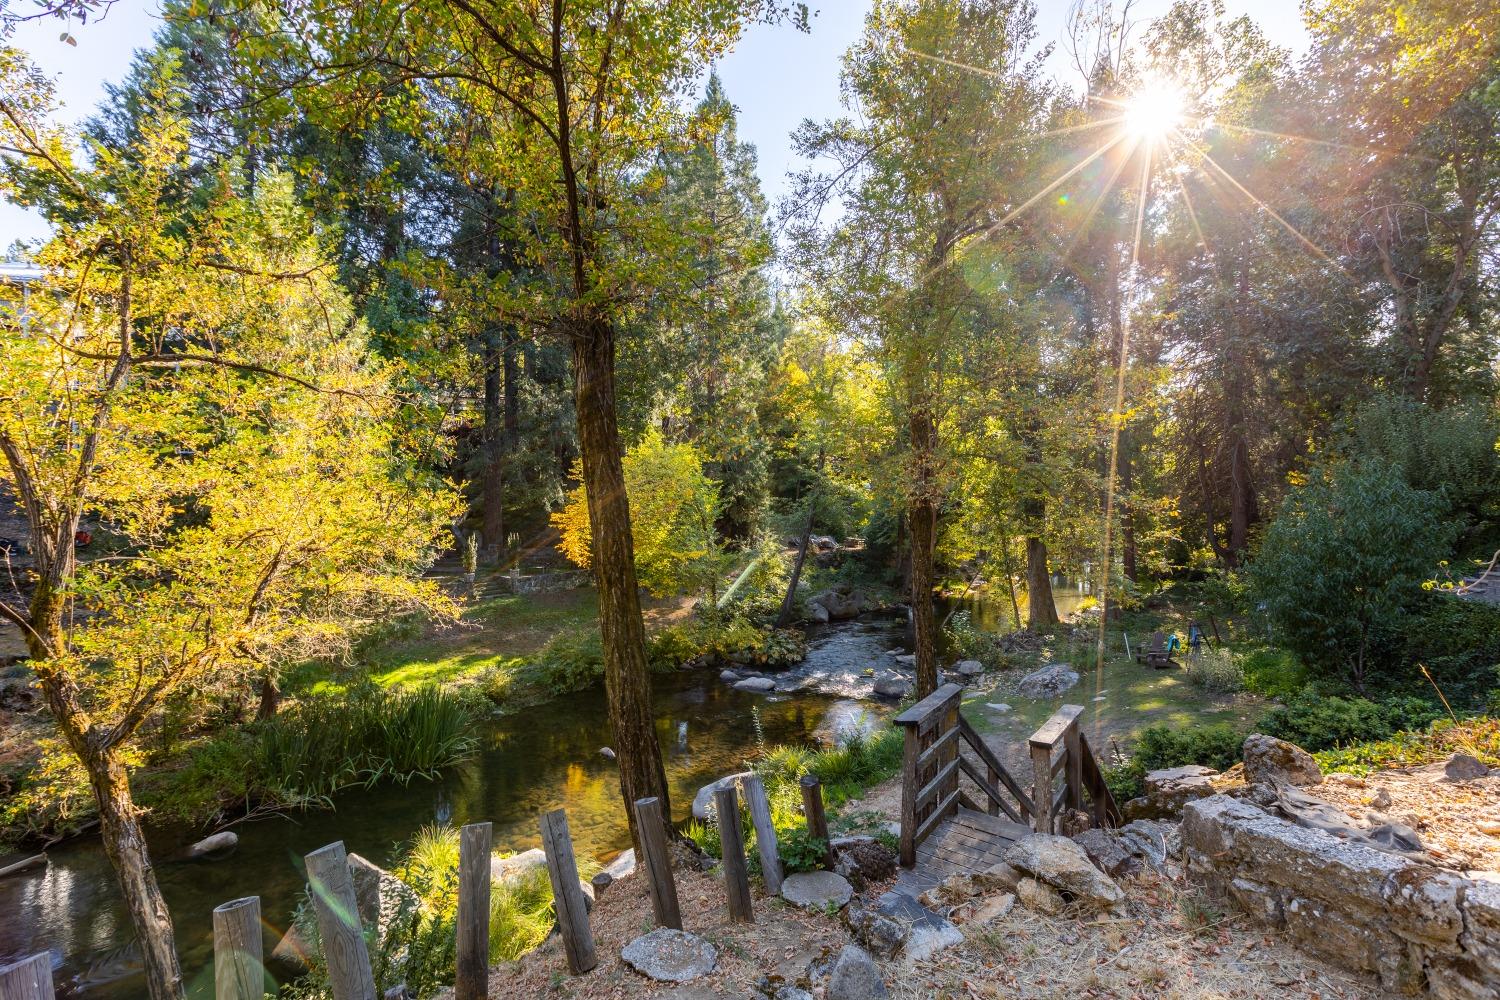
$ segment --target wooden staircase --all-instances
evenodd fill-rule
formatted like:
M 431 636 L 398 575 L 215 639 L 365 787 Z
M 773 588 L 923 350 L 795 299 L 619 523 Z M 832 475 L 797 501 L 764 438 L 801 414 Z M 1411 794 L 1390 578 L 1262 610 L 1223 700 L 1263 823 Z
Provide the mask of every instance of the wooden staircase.
M 961 713 L 963 688 L 949 683 L 898 716 L 894 723 L 905 731 L 900 829 L 900 861 L 905 871 L 897 887 L 917 893 L 955 873 L 978 873 L 1003 860 L 1004 851 L 1019 838 L 1031 832 L 1055 833 L 1065 811 L 1083 810 L 1095 826 L 1118 826 L 1122 817 L 1078 721 L 1084 707 L 1066 704 L 1027 740 L 1032 772 L 1026 785 L 1020 783 Z

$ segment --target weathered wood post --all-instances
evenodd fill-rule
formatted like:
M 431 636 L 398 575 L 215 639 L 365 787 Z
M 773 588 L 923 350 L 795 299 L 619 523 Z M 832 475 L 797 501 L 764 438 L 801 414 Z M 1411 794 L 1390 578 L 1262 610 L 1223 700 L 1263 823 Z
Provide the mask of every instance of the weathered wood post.
M 344 843 L 336 841 L 305 856 L 310 892 L 313 902 L 324 959 L 327 966 L 334 1000 L 374 1000 L 376 993 L 369 956 L 360 921 L 355 893 Z
M 1034 781 L 1033 796 L 1034 807 L 1033 826 L 1035 832 L 1050 834 L 1054 832 L 1052 822 L 1052 797 L 1051 749 L 1049 745 L 1032 741 L 1030 745 L 1030 754 L 1033 766 Z
M 656 926 L 660 928 L 683 930 L 680 911 L 666 838 L 666 828 L 659 798 L 649 797 L 636 800 L 634 807 L 641 844 L 641 861 L 645 867 Z
M 558 928 L 563 939 L 569 971 L 576 976 L 589 971 L 597 965 L 597 955 L 578 873 L 565 808 L 542 814 L 540 822 L 542 841 L 554 894 L 554 903 Z
M 821 790 L 821 781 L 815 776 L 810 774 L 802 776 L 800 784 L 807 828 L 810 836 L 814 839 L 823 841 L 825 845 L 824 867 L 831 870 L 836 865 L 836 858 L 831 844 Z
M 216 1000 L 262 1000 L 266 992 L 259 896 L 249 896 L 225 903 L 212 910 L 215 994 Z
M 741 783 L 754 828 L 764 881 L 767 891 L 773 895 L 779 894 L 782 881 L 782 869 L 779 857 L 779 846 L 768 799 L 762 779 L 757 774 L 742 778 Z
M 55 1000 L 50 956 L 48 952 L 42 952 L 7 965 L 0 967 L 0 1000 Z
M 1081 733 L 1078 721 L 1075 717 L 1064 731 L 1063 739 L 1067 760 L 1064 771 L 1067 785 L 1066 800 L 1069 809 L 1079 810 L 1083 808 L 1083 750 Z
M 455 1000 L 484 1000 L 488 995 L 489 943 L 492 837 L 492 823 L 485 822 L 464 825 L 460 832 L 459 888 L 456 921 Z
M 754 923 L 754 920 L 737 791 L 734 785 L 716 789 L 714 793 L 716 816 L 720 834 L 728 913 L 732 922 Z

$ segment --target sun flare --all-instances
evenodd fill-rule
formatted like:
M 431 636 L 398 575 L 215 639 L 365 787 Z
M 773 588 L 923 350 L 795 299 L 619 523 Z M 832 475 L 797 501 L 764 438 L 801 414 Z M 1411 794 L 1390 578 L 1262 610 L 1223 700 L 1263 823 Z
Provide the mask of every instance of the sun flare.
M 1124 107 L 1125 126 L 1130 133 L 1140 138 L 1153 139 L 1164 136 L 1180 124 L 1185 110 L 1186 99 L 1181 89 L 1163 82 L 1149 84 L 1129 98 Z

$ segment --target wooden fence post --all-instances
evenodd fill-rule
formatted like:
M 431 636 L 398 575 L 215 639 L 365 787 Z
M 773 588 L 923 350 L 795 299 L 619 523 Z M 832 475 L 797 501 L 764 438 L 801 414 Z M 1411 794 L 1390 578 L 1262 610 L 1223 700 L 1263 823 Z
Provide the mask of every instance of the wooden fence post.
M 1033 827 L 1035 832 L 1050 834 L 1054 832 L 1052 821 L 1052 801 L 1051 752 L 1049 746 L 1032 743 L 1029 748 L 1033 765 L 1034 781 L 1033 800 L 1034 804 Z
M 779 857 L 779 847 L 768 800 L 762 779 L 757 775 L 750 775 L 740 780 L 754 828 L 766 891 L 774 895 L 779 894 L 782 881 L 782 869 Z
M 1081 732 L 1078 722 L 1075 718 L 1064 732 L 1063 742 L 1067 756 L 1067 761 L 1064 771 L 1067 788 L 1066 801 L 1070 809 L 1079 810 L 1083 808 L 1083 751 Z
M 0 1000 L 54 1000 L 55 996 L 49 952 L 42 952 L 0 968 Z
M 719 827 L 728 910 L 731 921 L 749 923 L 754 921 L 737 791 L 734 785 L 715 790 L 714 795 L 717 823 Z
M 634 804 L 637 830 L 641 841 L 641 861 L 645 866 L 655 922 L 658 927 L 682 930 L 682 921 L 666 839 L 666 829 L 659 798 L 654 797 L 638 799 Z
M 222 904 L 212 911 L 215 994 L 216 1000 L 262 1000 L 266 992 L 259 896 L 249 896 Z
M 375 1000 L 376 993 L 368 951 L 361 926 L 353 884 L 343 841 L 336 841 L 305 856 L 310 892 L 314 905 L 322 951 L 328 970 L 334 1000 Z
M 557 924 L 563 940 L 569 969 L 574 976 L 590 971 L 597 965 L 596 951 L 578 873 L 565 808 L 542 814 L 540 821 L 542 840 L 553 891 Z
M 830 870 L 834 868 L 836 861 L 829 834 L 821 790 L 821 783 L 816 776 L 810 774 L 802 776 L 800 783 L 807 828 L 811 837 L 825 842 L 824 867 Z
M 488 997 L 489 943 L 492 837 L 492 823 L 485 822 L 464 825 L 460 832 L 459 889 L 456 919 L 455 1000 L 484 1000 Z

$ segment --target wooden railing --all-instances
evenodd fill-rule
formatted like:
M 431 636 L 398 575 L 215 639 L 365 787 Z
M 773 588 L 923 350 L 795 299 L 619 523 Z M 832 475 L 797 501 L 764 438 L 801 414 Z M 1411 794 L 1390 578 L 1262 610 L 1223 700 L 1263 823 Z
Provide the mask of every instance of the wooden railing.
M 1062 809 L 1088 812 L 1093 826 L 1104 827 L 1118 826 L 1123 818 L 1105 782 L 1097 760 L 1078 721 L 1084 709 L 1076 705 L 1064 705 L 1028 740 L 1033 768 L 1033 802 L 1038 804 L 1032 815 L 1032 828 L 1038 832 L 1056 833 Z M 1055 778 L 1061 773 L 1064 779 L 1059 786 Z
M 1007 818 L 1041 832 L 1054 832 L 1060 807 L 1083 808 L 1086 801 L 1095 825 L 1117 826 L 1121 817 L 1078 723 L 1081 706 L 1064 706 L 1029 741 L 1034 773 L 1030 793 L 1020 784 L 960 712 L 964 688 L 949 683 L 896 717 L 895 724 L 905 731 L 903 766 L 900 848 L 901 863 L 908 868 L 915 864 L 917 848 L 947 819 L 957 814 L 959 806 Z M 976 800 L 960 781 L 966 776 L 981 798 Z M 1060 788 L 1054 793 L 1055 776 L 1062 771 L 1066 776 Z

